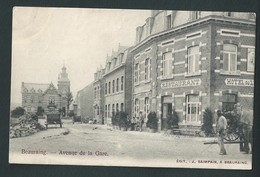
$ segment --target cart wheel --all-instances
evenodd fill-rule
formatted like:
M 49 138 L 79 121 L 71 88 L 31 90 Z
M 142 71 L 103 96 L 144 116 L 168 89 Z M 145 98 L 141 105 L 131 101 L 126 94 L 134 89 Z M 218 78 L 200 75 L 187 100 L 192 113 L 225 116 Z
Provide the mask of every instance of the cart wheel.
M 223 138 L 227 141 L 236 141 L 239 137 L 239 135 L 233 132 L 227 132 L 226 136 Z

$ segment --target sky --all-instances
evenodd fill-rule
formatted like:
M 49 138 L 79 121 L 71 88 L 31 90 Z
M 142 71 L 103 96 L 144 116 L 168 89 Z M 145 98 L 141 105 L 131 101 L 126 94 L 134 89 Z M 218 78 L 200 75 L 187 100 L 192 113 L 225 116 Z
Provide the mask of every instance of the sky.
M 68 74 L 71 84 L 71 90 L 74 96 L 81 89 L 91 83 L 94 79 L 94 73 L 101 64 L 104 68 L 105 64 L 106 56 L 111 54 L 112 49 L 117 50 L 119 43 L 123 46 L 131 46 L 135 44 L 136 27 L 144 24 L 146 19 L 150 14 L 150 10 L 131 10 L 109 9 L 64 8 L 14 7 L 13 12 L 12 51 L 11 101 L 11 103 L 21 103 L 21 82 L 32 83 L 52 83 L 57 87 L 58 74 L 61 72 L 61 68 L 65 65 L 67 69 Z

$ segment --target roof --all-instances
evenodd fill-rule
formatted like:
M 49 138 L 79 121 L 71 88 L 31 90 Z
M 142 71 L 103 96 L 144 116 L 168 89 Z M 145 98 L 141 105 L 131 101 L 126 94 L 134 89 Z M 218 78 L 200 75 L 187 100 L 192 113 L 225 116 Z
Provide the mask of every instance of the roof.
M 49 82 L 48 84 L 42 83 L 24 83 L 23 81 L 22 86 L 22 88 L 25 89 L 25 88 L 29 91 L 33 89 L 36 91 L 41 90 L 43 92 L 44 92 L 49 88 L 50 84 Z

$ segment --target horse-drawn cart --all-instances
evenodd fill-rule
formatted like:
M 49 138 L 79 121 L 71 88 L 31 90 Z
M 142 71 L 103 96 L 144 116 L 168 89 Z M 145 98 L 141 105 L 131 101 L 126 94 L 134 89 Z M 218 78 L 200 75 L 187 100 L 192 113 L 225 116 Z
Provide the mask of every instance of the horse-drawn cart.
M 46 119 L 45 126 L 46 124 L 46 130 L 48 127 L 48 125 L 60 125 L 60 128 L 62 128 L 61 114 L 60 113 L 56 108 L 56 105 L 55 105 L 51 103 L 49 103 L 48 108 L 49 108 Z

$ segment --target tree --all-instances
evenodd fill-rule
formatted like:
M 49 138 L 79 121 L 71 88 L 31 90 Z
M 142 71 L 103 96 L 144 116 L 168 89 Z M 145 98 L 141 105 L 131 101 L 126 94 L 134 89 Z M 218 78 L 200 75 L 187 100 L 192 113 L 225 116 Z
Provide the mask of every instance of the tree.
M 65 96 L 67 105 L 67 109 L 66 114 L 67 116 L 67 112 L 68 114 L 70 104 L 73 102 L 73 97 L 72 92 L 66 92 Z
M 25 109 L 21 107 L 16 107 L 15 109 L 11 111 L 11 117 L 17 118 L 23 115 L 24 115 L 25 111 Z

